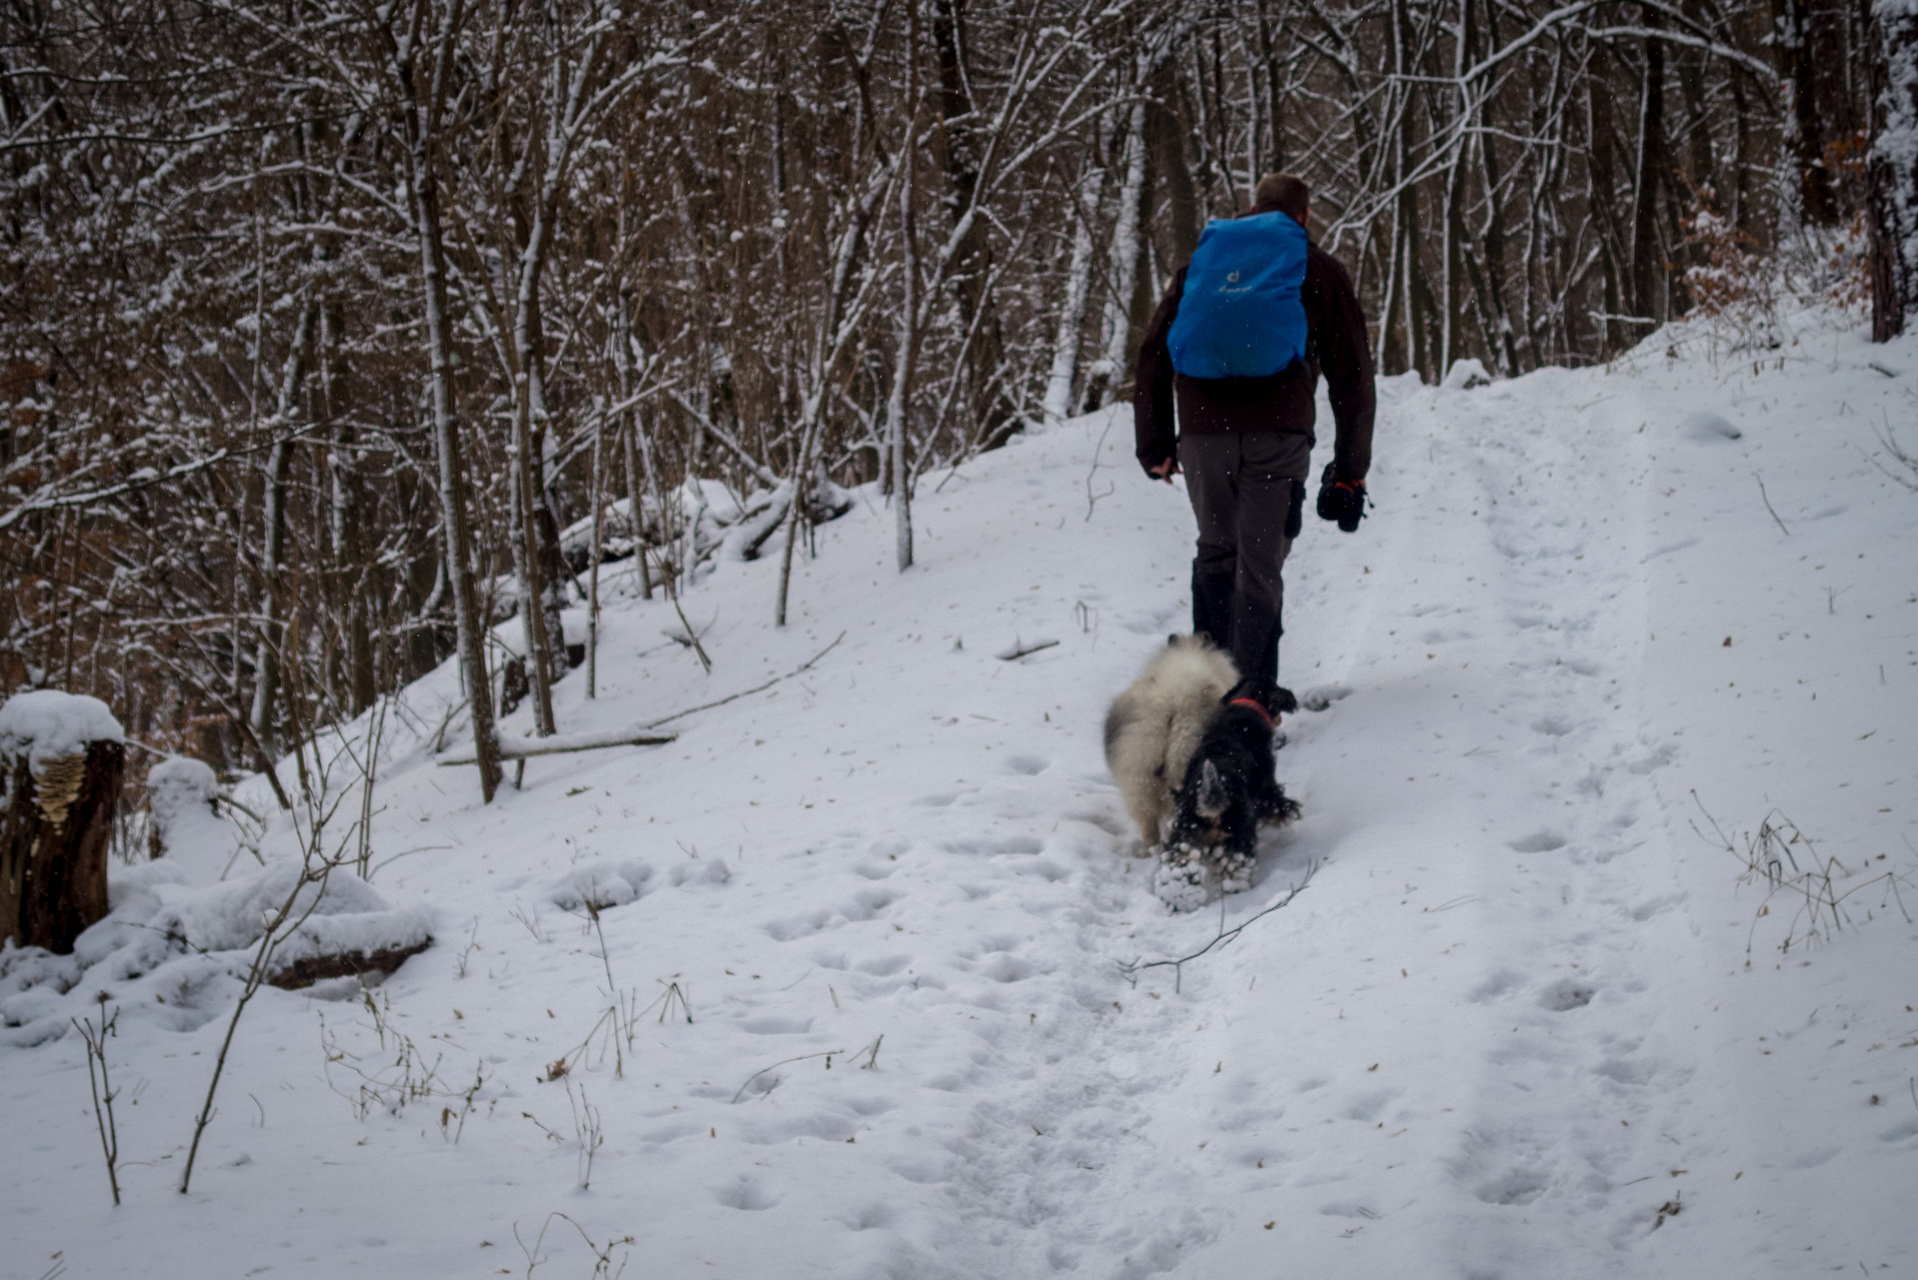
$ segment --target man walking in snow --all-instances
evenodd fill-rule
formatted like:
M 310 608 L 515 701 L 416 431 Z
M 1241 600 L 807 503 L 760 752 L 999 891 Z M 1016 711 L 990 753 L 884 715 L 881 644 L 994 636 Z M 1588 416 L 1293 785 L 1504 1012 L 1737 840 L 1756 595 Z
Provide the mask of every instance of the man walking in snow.
M 1276 685 L 1283 591 L 1281 567 L 1300 528 L 1314 432 L 1317 379 L 1325 375 L 1336 426 L 1336 454 L 1323 473 L 1316 506 L 1320 516 L 1352 533 L 1363 516 L 1375 410 L 1374 372 L 1364 316 L 1344 267 L 1306 238 L 1309 188 L 1296 176 L 1270 173 L 1257 184 L 1253 209 L 1242 217 L 1209 223 L 1189 264 L 1173 277 L 1139 351 L 1133 398 L 1137 457 L 1149 476 L 1166 481 L 1183 471 L 1199 532 L 1192 579 L 1193 627 L 1233 655 L 1242 675 Z

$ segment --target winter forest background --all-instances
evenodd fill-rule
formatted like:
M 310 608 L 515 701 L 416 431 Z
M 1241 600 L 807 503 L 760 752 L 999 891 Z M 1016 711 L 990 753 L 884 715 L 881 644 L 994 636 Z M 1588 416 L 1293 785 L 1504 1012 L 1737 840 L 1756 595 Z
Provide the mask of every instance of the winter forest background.
M 1372 319 L 1381 370 L 1435 381 L 1466 356 L 1501 374 L 1607 361 L 1672 317 L 1728 311 L 1761 338 L 1781 288 L 1875 310 L 1878 337 L 1895 334 L 1917 292 L 1918 13 L 1904 0 L 1202 0 L 785 0 L 352 3 L 20 0 L 0 11 L 0 344 L 6 406 L 0 422 L 0 682 L 97 694 L 141 741 L 245 770 L 459 653 L 467 685 L 532 699 L 551 732 L 550 687 L 582 653 L 561 634 L 560 608 L 586 592 L 596 538 L 612 556 L 642 548 L 648 590 L 687 591 L 713 555 L 808 554 L 807 529 L 845 507 L 841 488 L 880 479 L 898 514 L 900 563 L 909 561 L 913 486 L 1034 423 L 1121 399 L 1141 325 L 1207 219 L 1239 211 L 1260 172 L 1289 168 L 1313 184 L 1313 235 L 1347 264 Z M 484 651 L 490 623 L 519 611 L 530 662 Z M 492 751 L 489 697 L 471 717 L 483 754 Z

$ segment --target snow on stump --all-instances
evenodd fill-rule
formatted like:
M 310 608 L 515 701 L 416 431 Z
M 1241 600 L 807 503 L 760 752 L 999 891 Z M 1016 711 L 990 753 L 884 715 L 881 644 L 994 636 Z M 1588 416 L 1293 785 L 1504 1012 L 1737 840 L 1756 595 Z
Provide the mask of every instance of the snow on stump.
M 19 947 L 38 946 L 58 955 L 70 953 L 79 934 L 108 913 L 107 854 L 125 770 L 124 733 L 108 707 L 96 698 L 43 689 L 14 696 L 0 707 L 0 940 L 11 937 Z

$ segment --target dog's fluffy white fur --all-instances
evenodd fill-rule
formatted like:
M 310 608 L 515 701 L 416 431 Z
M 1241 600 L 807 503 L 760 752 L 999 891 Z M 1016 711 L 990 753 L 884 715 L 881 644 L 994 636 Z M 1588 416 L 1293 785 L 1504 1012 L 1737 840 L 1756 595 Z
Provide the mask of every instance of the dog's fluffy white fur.
M 1128 811 L 1137 824 L 1147 851 L 1161 844 L 1164 823 L 1172 814 L 1190 759 L 1227 693 L 1240 679 L 1232 659 L 1204 636 L 1175 635 L 1154 655 L 1139 678 L 1114 701 L 1106 717 L 1104 735 L 1106 758 Z

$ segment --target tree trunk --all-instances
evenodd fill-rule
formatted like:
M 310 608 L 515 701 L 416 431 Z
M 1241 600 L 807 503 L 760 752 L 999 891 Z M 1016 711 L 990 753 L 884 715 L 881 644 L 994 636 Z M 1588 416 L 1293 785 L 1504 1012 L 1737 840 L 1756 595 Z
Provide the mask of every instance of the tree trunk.
M 585 664 L 586 668 L 586 698 L 595 700 L 597 692 L 597 654 L 600 602 L 599 583 L 603 544 L 603 508 L 605 500 L 602 479 L 605 425 L 602 400 L 594 412 L 594 437 L 591 459 L 590 499 L 592 524 L 587 608 L 588 614 Z
M 1911 140 L 1918 135 L 1918 13 L 1906 4 L 1877 0 L 1871 6 L 1869 72 L 1872 141 L 1867 164 L 1870 271 L 1873 302 L 1872 335 L 1874 342 L 1888 341 L 1903 332 L 1908 318 L 1918 307 L 1918 156 Z
M 320 345 L 321 412 L 334 426 L 327 464 L 333 564 L 327 581 L 345 652 L 346 704 L 349 716 L 366 709 L 378 694 L 370 615 L 371 575 L 375 572 L 368 552 L 369 538 L 365 524 L 363 479 L 357 451 L 358 431 L 337 401 L 338 350 L 344 334 L 344 314 L 337 301 L 322 309 Z
M 1639 139 L 1635 168 L 1631 258 L 1633 314 L 1643 323 L 1637 324 L 1635 337 L 1644 337 L 1659 321 L 1658 293 L 1660 254 L 1656 231 L 1656 196 L 1662 162 L 1663 44 L 1657 39 L 1647 38 L 1643 47 L 1645 66 L 1642 81 Z M 1662 25 L 1662 15 L 1648 8 L 1643 15 L 1645 25 L 1656 28 Z
M 88 743 L 80 754 L 43 760 L 36 771 L 26 749 L 0 758 L 6 781 L 6 808 L 0 815 L 0 941 L 11 937 L 19 947 L 39 946 L 57 954 L 70 954 L 77 936 L 108 913 L 107 856 L 125 769 L 125 748 L 121 742 L 104 740 Z
M 1622 240 L 1616 209 L 1617 186 L 1614 164 L 1614 133 L 1611 95 L 1596 76 L 1587 87 L 1587 126 L 1589 150 L 1588 204 L 1597 227 L 1603 258 L 1604 317 L 1599 324 L 1599 357 L 1608 360 L 1623 346 L 1614 337 L 1617 318 L 1627 307 L 1622 283 L 1630 277 L 1628 260 L 1622 252 Z
M 544 222 L 536 222 L 528 245 L 522 249 L 523 266 L 517 307 L 514 340 L 519 362 L 515 386 L 513 507 L 519 519 L 515 532 L 521 545 L 516 550 L 521 617 L 534 698 L 536 733 L 547 737 L 556 731 L 551 690 L 564 649 L 563 633 L 556 625 L 557 610 L 550 597 L 558 585 L 547 555 L 547 543 L 557 544 L 556 526 L 549 539 L 544 525 L 552 519 L 544 501 L 544 430 L 534 422 L 545 419 L 540 371 L 542 342 L 538 261 L 544 256 Z
M 974 216 L 952 258 L 950 267 L 965 331 L 976 332 L 965 357 L 974 401 L 975 427 L 972 439 L 997 444 L 1016 424 L 1015 413 L 998 381 L 1005 359 L 1004 342 L 990 289 L 992 270 L 989 219 Z M 932 35 L 941 81 L 932 95 L 940 122 L 944 165 L 952 190 L 947 200 L 955 228 L 973 211 L 980 174 L 973 120 L 974 110 L 964 18 L 967 0 L 932 0 Z
M 1724 208 L 1723 194 L 1717 190 L 1716 167 L 1713 156 L 1706 82 L 1708 64 L 1706 51 L 1685 47 L 1676 56 L 1676 74 L 1685 111 L 1684 135 L 1687 148 L 1687 172 L 1685 176 L 1691 197 L 1717 211 Z M 1687 0 L 1684 12 L 1702 27 L 1710 27 L 1710 15 L 1700 0 Z
M 454 29 L 433 32 L 440 46 L 424 57 L 416 44 L 426 34 L 421 20 L 395 60 L 402 95 L 407 139 L 407 171 L 420 246 L 431 371 L 434 435 L 438 456 L 444 558 L 453 600 L 460 668 L 470 710 L 483 797 L 489 804 L 502 778 L 499 749 L 475 583 L 476 562 L 468 512 L 468 480 L 462 452 L 448 306 L 442 212 L 437 167 L 440 116 L 450 76 Z M 415 0 L 429 14 L 434 0 Z
M 1825 165 L 1826 128 L 1818 109 L 1818 69 L 1815 64 L 1806 0 L 1780 0 L 1776 7 L 1778 33 L 1775 40 L 1782 78 L 1790 89 L 1791 115 L 1787 123 L 1787 144 L 1797 173 L 1801 220 L 1807 226 L 1828 226 L 1837 223 L 1838 212 L 1830 174 Z
M 277 399 L 276 430 L 282 437 L 270 450 L 264 488 L 264 523 L 261 561 L 262 585 L 262 620 L 257 651 L 255 695 L 250 718 L 254 734 L 270 751 L 274 745 L 273 715 L 278 689 L 284 615 L 290 610 L 283 573 L 287 533 L 287 494 L 295 442 L 285 437 L 287 425 L 297 413 L 319 309 L 311 306 L 303 309 L 283 374 Z
M 652 599 L 653 583 L 646 553 L 643 494 L 639 456 L 641 424 L 636 408 L 628 407 L 623 411 L 620 431 L 624 453 L 624 467 L 629 510 L 629 524 L 643 598 Z M 622 283 L 618 292 L 614 333 L 614 353 L 620 400 L 624 403 L 632 397 L 631 316 L 635 296 L 629 285 Z M 650 478 L 652 473 L 650 451 L 648 447 L 646 475 Z
M 1093 256 L 1093 225 L 1099 206 L 1105 175 L 1103 167 L 1095 159 L 1075 186 L 1073 246 L 1066 274 L 1065 290 L 1058 315 L 1043 411 L 1049 420 L 1063 420 L 1072 412 L 1074 388 L 1086 315 Z
M 912 487 L 909 422 L 919 334 L 919 265 L 916 240 L 917 148 L 908 145 L 900 159 L 904 172 L 900 200 L 901 270 L 902 290 L 897 355 L 887 407 L 889 467 L 895 516 L 895 554 L 897 570 L 903 572 L 915 562 L 911 508 Z M 917 0 L 909 0 L 906 7 L 907 127 L 910 133 L 917 131 L 919 99 L 919 36 Z M 795 504 L 806 501 L 808 492 L 804 477 L 797 477 L 793 500 Z
M 1166 215 L 1156 239 L 1160 263 L 1168 277 L 1189 260 L 1197 245 L 1202 228 L 1198 197 L 1184 147 L 1185 124 L 1171 105 L 1177 98 L 1176 63 L 1168 58 L 1146 81 L 1150 99 L 1146 106 L 1145 127 L 1149 162 L 1158 181 L 1162 183 L 1166 200 Z
M 1087 408 L 1098 408 L 1116 397 L 1118 388 L 1127 380 L 1131 348 L 1133 297 L 1137 285 L 1140 239 L 1140 205 L 1146 177 L 1146 157 L 1143 136 L 1145 105 L 1139 101 L 1127 110 L 1127 124 L 1123 129 L 1122 152 L 1122 178 L 1108 264 L 1112 287 L 1106 306 L 1101 376 L 1095 389 L 1099 403 L 1089 403 Z

